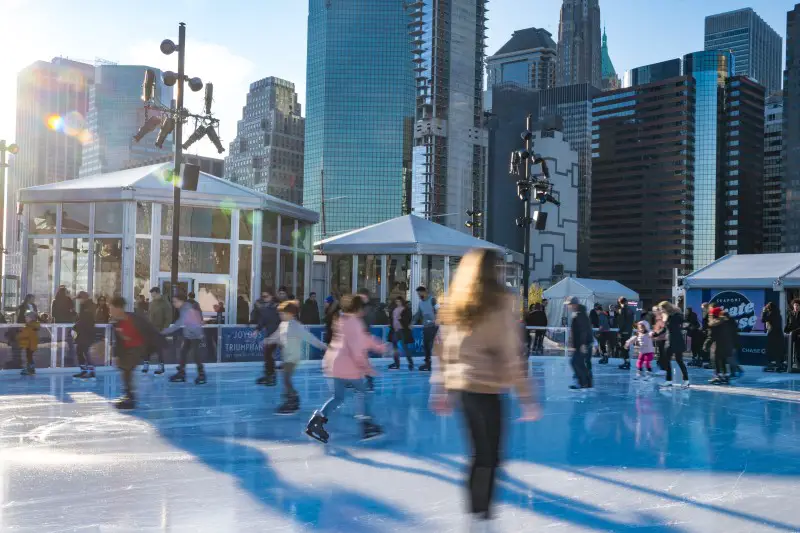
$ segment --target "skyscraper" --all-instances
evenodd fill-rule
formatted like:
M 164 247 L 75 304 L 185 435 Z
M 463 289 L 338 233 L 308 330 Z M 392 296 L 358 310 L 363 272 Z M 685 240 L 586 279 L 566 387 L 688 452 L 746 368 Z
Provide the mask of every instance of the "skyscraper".
M 410 175 L 414 104 L 414 74 L 409 33 L 409 15 L 404 2 L 393 0 L 309 0 L 307 87 L 303 205 L 321 214 L 321 222 L 314 227 L 315 237 L 340 233 L 400 216 L 407 205 L 406 185 Z
M 781 89 L 781 74 L 782 40 L 778 33 L 773 30 L 751 7 L 719 14 L 707 16 L 705 20 L 705 51 L 727 50 L 733 53 L 735 61 L 734 75 L 748 75 L 766 88 L 768 94 Z
M 784 230 L 786 252 L 800 252 L 800 63 L 800 4 L 796 4 L 793 10 L 787 12 L 786 51 L 786 69 L 784 73 L 785 83 L 783 113 L 783 180 L 785 188 L 785 223 Z
M 667 79 L 680 76 L 682 68 L 681 59 L 677 58 L 674 59 L 635 68 L 625 72 L 623 87 L 636 87 L 634 86 L 653 83 Z
M 142 81 L 145 70 L 152 67 L 124 65 L 105 64 L 94 67 L 94 80 L 88 87 L 87 141 L 83 145 L 82 162 L 79 173 L 81 177 L 102 173 L 114 172 L 164 155 L 170 155 L 173 150 L 172 136 L 168 137 L 160 150 L 154 144 L 158 131 L 151 133 L 137 143 L 131 139 L 144 122 L 144 109 L 142 103 Z M 156 73 L 156 95 L 163 104 L 169 106 L 173 97 L 173 89 L 163 84 L 160 70 L 153 69 Z
M 601 81 L 603 90 L 611 90 L 620 88 L 621 84 L 621 81 L 615 70 L 609 54 L 607 40 L 607 35 L 604 27 L 603 30 L 601 52 L 601 73 L 602 79 Z
M 486 110 L 491 110 L 491 94 L 493 85 L 503 83 L 514 83 L 537 90 L 542 90 L 555 87 L 555 79 L 557 55 L 557 46 L 548 31 L 538 28 L 528 28 L 515 31 L 510 40 L 503 45 L 495 54 L 487 59 L 487 98 L 485 104 Z
M 557 85 L 561 86 L 585 83 L 589 83 L 598 88 L 602 87 L 602 68 L 600 14 L 599 0 L 563 0 L 560 16 L 558 50 L 557 79 Z
M 467 220 L 466 210 L 483 210 L 485 206 L 488 134 L 484 126 L 483 107 L 483 64 L 485 56 L 486 0 L 422 0 L 408 4 L 411 14 L 409 26 L 416 76 L 416 122 L 414 130 L 413 175 L 411 194 L 411 208 L 414 213 L 455 229 L 467 231 L 464 225 Z
M 46 184 L 77 178 L 81 165 L 83 145 L 90 139 L 86 124 L 88 105 L 88 87 L 94 77 L 94 66 L 61 58 L 55 58 L 50 62 L 38 61 L 19 72 L 17 80 L 17 95 L 16 142 L 21 148 L 14 162 L 13 172 L 8 181 L 6 206 L 15 206 L 19 189 Z M 17 240 L 18 222 L 16 208 L 6 209 L 6 246 L 7 250 L 5 271 L 7 275 L 21 275 L 21 247 Z
M 784 201 L 785 196 L 783 178 L 783 160 L 782 156 L 783 134 L 783 98 L 780 92 L 767 97 L 765 108 L 764 153 L 764 188 L 763 249 L 764 253 L 778 253 L 783 251 L 785 225 L 784 212 L 785 208 Z
M 252 83 L 243 109 L 242 118 L 237 125 L 237 137 L 230 145 L 229 154 L 225 161 L 225 178 L 240 184 L 300 205 L 303 201 L 303 165 L 305 122 L 301 115 L 301 107 L 297 100 L 294 83 L 273 77 L 268 77 Z

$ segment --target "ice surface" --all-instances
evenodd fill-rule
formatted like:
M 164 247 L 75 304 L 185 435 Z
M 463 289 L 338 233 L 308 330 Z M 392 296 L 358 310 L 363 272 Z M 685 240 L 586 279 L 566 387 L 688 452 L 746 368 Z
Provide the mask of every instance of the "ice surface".
M 326 447 L 300 434 L 307 418 L 328 396 L 328 384 L 317 370 L 302 370 L 295 378 L 304 405 L 298 417 L 274 416 L 281 389 L 256 387 L 257 368 L 230 367 L 209 372 L 209 385 L 170 384 L 163 378 L 137 376 L 141 406 L 129 414 L 117 413 L 108 402 L 119 393 L 119 378 L 113 371 L 99 376 L 96 383 L 75 382 L 65 374 L 41 374 L 29 379 L 7 371 L 0 374 L 0 532 L 317 532 L 465 532 L 463 493 L 465 445 L 460 415 L 439 419 L 427 409 L 427 375 L 402 371 L 383 374 L 376 383 L 374 411 L 389 433 L 383 441 L 359 444 L 353 396 L 330 420 L 331 443 Z M 496 532 L 580 531 L 711 532 L 800 531 L 800 404 L 799 379 L 750 371 L 738 385 L 729 389 L 698 386 L 688 391 L 658 392 L 652 384 L 632 382 L 629 374 L 610 366 L 596 368 L 596 393 L 568 392 L 571 374 L 564 358 L 536 358 L 532 368 L 544 406 L 544 420 L 534 424 L 509 423 L 505 466 L 498 494 Z M 708 371 L 692 371 L 697 383 L 708 378 Z

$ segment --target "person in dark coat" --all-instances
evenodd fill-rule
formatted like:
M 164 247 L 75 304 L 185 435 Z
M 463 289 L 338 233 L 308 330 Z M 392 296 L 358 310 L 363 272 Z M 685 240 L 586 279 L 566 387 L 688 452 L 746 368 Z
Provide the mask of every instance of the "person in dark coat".
M 108 305 L 105 297 L 101 296 L 97 298 L 96 313 L 95 320 L 97 324 L 108 324 L 110 321 L 110 309 Z
M 766 354 L 768 363 L 764 371 L 779 371 L 783 368 L 785 356 L 785 342 L 782 330 L 782 319 L 780 313 L 774 303 L 768 302 L 762 311 L 761 320 L 765 325 L 767 333 L 767 339 Z M 789 326 L 787 320 L 786 330 Z
M 74 301 L 69 297 L 66 286 L 60 286 L 52 303 L 51 310 L 51 319 L 54 324 L 73 324 L 76 318 Z M 57 340 L 66 342 L 65 365 L 70 366 L 74 365 L 75 347 L 70 328 L 58 328 Z
M 729 383 L 728 375 L 726 370 L 727 362 L 733 350 L 733 340 L 730 326 L 731 320 L 723 315 L 723 309 L 720 307 L 714 307 L 709 310 L 709 316 L 707 338 L 704 344 L 704 349 L 710 353 L 715 369 L 715 377 L 708 382 L 712 384 L 725 385 Z
M 628 305 L 627 299 L 621 296 L 618 301 L 619 307 L 617 319 L 617 326 L 619 329 L 619 352 L 624 362 L 618 367 L 623 370 L 630 370 L 629 349 L 625 347 L 625 343 L 633 334 L 634 317 L 632 312 Z
M 340 305 L 338 299 L 333 295 L 326 297 L 324 313 L 325 329 L 325 337 L 323 341 L 329 344 L 332 340 L 333 336 L 333 325 L 340 312 Z
M 247 299 L 244 295 L 239 295 L 237 298 L 237 306 L 236 323 L 240 325 L 249 324 L 250 307 L 249 303 Z
M 684 319 L 678 308 L 670 302 L 664 300 L 658 306 L 662 313 L 663 320 L 665 325 L 663 329 L 651 332 L 652 337 L 659 337 L 663 332 L 667 332 L 667 341 L 666 350 L 660 365 L 666 372 L 666 381 L 661 387 L 671 387 L 673 375 L 671 361 L 673 357 L 678 364 L 682 374 L 683 382 L 683 388 L 689 388 L 689 379 L 688 370 L 683 361 L 683 353 L 686 348 L 683 326 Z
M 390 332 L 389 339 L 394 348 L 394 362 L 388 368 L 392 370 L 400 369 L 400 358 L 401 352 L 406 358 L 409 370 L 414 370 L 414 365 L 412 355 L 414 341 L 411 328 L 412 316 L 411 310 L 407 304 L 403 296 L 397 296 L 393 302 Z
M 571 389 L 584 389 L 591 388 L 593 384 L 591 365 L 591 350 L 594 339 L 590 321 L 585 308 L 576 297 L 572 297 L 566 300 L 571 312 L 575 313 L 570 325 L 571 340 L 571 344 L 574 351 L 571 360 L 571 364 L 578 383 L 570 386 Z
M 77 295 L 78 309 L 78 317 L 72 330 L 76 333 L 77 356 L 81 371 L 73 377 L 82 379 L 95 377 L 95 368 L 91 361 L 90 352 L 91 345 L 94 343 L 97 336 L 95 318 L 96 311 L 93 303 L 89 297 L 88 293 L 82 291 Z
M 530 311 L 526 316 L 526 327 L 546 328 L 548 324 L 547 316 L 541 303 L 530 305 Z M 537 329 L 528 333 L 533 333 L 532 338 L 529 336 L 529 344 L 532 339 L 532 351 L 530 344 L 529 345 L 529 352 L 538 353 L 543 353 L 543 345 L 546 329 Z
M 732 348 L 731 353 L 728 360 L 728 364 L 730 368 L 730 379 L 741 377 L 744 373 L 742 368 L 739 363 L 738 354 L 741 349 L 741 345 L 739 333 L 739 327 L 737 321 L 732 318 L 727 311 L 723 311 L 721 316 L 729 318 L 729 331 Z
M 311 292 L 308 299 L 303 304 L 300 311 L 299 319 L 302 324 L 309 325 L 320 325 L 320 317 L 319 308 L 317 300 L 317 296 L 315 292 Z
M 280 324 L 280 316 L 278 312 L 274 294 L 269 288 L 262 291 L 261 298 L 256 301 L 251 318 L 251 322 L 257 326 L 257 330 L 263 332 L 265 338 L 269 338 L 278 328 Z M 271 386 L 276 385 L 276 369 L 274 355 L 275 345 L 271 344 L 264 344 L 264 356 L 265 374 L 257 380 L 257 384 Z
M 701 331 L 701 327 L 700 320 L 696 312 L 690 307 L 688 307 L 686 317 L 686 325 L 687 336 L 691 343 L 692 359 L 692 363 L 701 359 L 701 355 L 705 339 Z M 689 366 L 694 366 L 693 364 Z
M 798 354 L 800 350 L 800 299 L 794 299 L 791 304 L 791 308 L 787 316 L 787 320 L 784 332 L 790 335 L 792 350 L 794 357 L 794 361 L 798 360 Z M 788 366 L 785 361 L 782 366 Z

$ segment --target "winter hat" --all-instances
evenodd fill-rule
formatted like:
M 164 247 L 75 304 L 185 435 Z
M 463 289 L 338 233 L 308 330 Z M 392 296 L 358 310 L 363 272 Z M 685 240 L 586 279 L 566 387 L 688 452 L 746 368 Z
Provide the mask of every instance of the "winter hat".
M 334 298 L 331 296 L 329 296 L 325 298 L 325 303 L 330 304 L 331 304 L 334 302 Z
M 578 298 L 574 296 L 572 296 L 567 298 L 565 303 L 568 305 L 580 305 L 580 302 Z
M 723 308 L 719 307 L 714 307 L 709 310 L 709 314 L 714 317 L 716 318 L 720 317 L 723 311 Z
M 651 331 L 651 327 L 649 323 L 645 320 L 643 320 L 638 322 L 638 325 L 640 325 L 644 326 L 646 332 L 650 332 Z

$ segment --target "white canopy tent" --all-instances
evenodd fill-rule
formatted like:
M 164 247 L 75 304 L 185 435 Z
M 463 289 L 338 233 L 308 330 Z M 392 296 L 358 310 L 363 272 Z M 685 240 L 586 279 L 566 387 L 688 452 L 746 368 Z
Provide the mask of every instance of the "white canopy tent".
M 778 253 L 769 254 L 727 255 L 685 277 L 683 283 L 684 289 L 695 288 L 760 288 L 778 290 L 782 287 L 800 287 L 800 253 Z
M 543 293 L 543 298 L 548 300 L 548 305 L 546 311 L 548 318 L 548 325 L 558 327 L 562 325 L 562 319 L 566 316 L 564 302 L 567 297 L 577 297 L 581 303 L 589 309 L 598 303 L 606 307 L 611 304 L 617 302 L 620 297 L 624 297 L 631 301 L 638 301 L 640 295 L 617 281 L 567 277 L 558 282 Z

